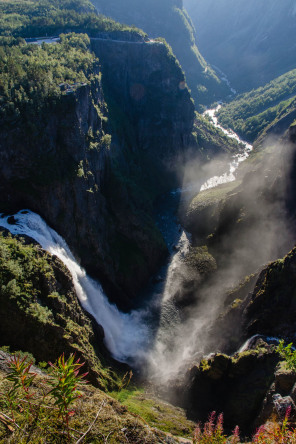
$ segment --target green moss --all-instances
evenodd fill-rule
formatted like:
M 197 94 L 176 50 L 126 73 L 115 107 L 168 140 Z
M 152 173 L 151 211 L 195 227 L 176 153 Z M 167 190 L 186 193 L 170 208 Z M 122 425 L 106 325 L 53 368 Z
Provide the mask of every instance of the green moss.
M 185 258 L 185 262 L 190 266 L 197 270 L 199 273 L 203 274 L 212 272 L 217 269 L 217 265 L 215 259 L 208 251 L 207 245 L 202 247 L 191 247 Z
M 189 213 L 195 211 L 199 211 L 207 207 L 219 204 L 221 202 L 226 198 L 227 194 L 231 192 L 239 185 L 239 181 L 232 181 L 234 182 L 227 183 L 208 190 L 202 191 L 191 201 L 189 209 Z
M 236 354 L 235 356 L 231 358 L 233 364 L 238 364 L 248 357 L 253 356 L 255 357 L 263 354 L 269 351 L 267 349 L 264 345 L 265 344 L 260 344 L 254 349 L 246 350 L 246 351 Z
M 105 365 L 105 358 L 99 343 L 94 342 L 94 334 L 90 320 L 85 316 L 80 307 L 71 281 L 63 264 L 49 255 L 38 246 L 27 243 L 22 239 L 8 235 L 4 237 L 1 232 L 0 239 L 0 345 L 10 345 L 14 350 L 23 349 L 33 354 L 38 361 L 55 360 L 58 355 L 64 352 L 68 354 L 75 352 L 86 360 L 92 382 L 105 388 L 116 387 L 119 383 L 119 377 L 108 368 L 108 358 Z
M 150 394 L 146 393 L 145 389 L 133 387 L 122 390 L 118 394 L 114 393 L 110 394 L 127 407 L 129 411 L 145 420 L 150 426 L 155 427 L 165 432 L 169 432 L 176 436 L 190 437 L 194 428 L 194 425 L 191 421 L 187 420 L 183 410 L 164 402 Z

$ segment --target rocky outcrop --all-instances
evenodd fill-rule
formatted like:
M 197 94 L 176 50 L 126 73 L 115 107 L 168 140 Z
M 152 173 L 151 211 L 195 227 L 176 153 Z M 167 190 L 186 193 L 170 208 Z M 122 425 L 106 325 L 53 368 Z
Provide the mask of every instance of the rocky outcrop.
M 254 291 L 248 298 L 248 302 L 244 310 L 244 326 L 248 336 L 257 333 L 283 337 L 294 338 L 294 323 L 296 311 L 295 285 L 296 273 L 296 249 L 294 248 L 286 257 L 271 264 L 262 271 L 257 281 Z
M 231 432 L 237 424 L 244 434 L 252 432 L 254 423 L 261 410 L 263 401 L 274 378 L 274 371 L 279 360 L 279 356 L 272 347 L 262 342 L 253 349 L 230 357 L 219 353 L 212 358 L 203 360 L 200 365 L 192 367 L 187 376 L 187 382 L 185 390 L 185 403 L 190 414 L 195 419 L 206 421 L 211 411 L 223 412 L 225 428 Z
M 296 275 L 295 269 L 296 253 L 296 247 L 291 252 L 282 259 L 273 262 L 266 267 L 259 273 L 250 276 L 238 287 L 229 294 L 225 304 L 225 309 L 220 315 L 211 328 L 209 332 L 209 339 L 211 346 L 229 353 L 234 353 L 248 338 L 267 337 L 285 338 L 289 341 L 294 341 L 295 333 L 295 318 L 296 314 L 295 291 L 294 292 Z
M 274 382 L 273 382 L 264 399 L 261 411 L 255 423 L 256 426 L 261 424 L 277 416 L 282 421 L 286 416 L 288 419 L 290 424 L 295 424 L 296 416 L 296 410 L 295 405 L 296 399 L 295 392 L 296 376 L 295 372 L 287 368 L 285 363 L 281 362 L 276 369 Z

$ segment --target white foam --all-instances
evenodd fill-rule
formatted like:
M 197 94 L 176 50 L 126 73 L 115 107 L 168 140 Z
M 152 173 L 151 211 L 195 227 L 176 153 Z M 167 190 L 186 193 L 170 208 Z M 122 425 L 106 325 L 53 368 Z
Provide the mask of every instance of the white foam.
M 148 329 L 143 320 L 144 313 L 140 311 L 134 311 L 128 314 L 120 312 L 115 305 L 110 304 L 100 284 L 89 277 L 83 268 L 79 266 L 64 239 L 48 226 L 44 220 L 38 215 L 28 210 L 23 210 L 14 215 L 15 224 L 9 224 L 8 217 L 0 216 L 0 226 L 9 230 L 12 234 L 25 235 L 29 236 L 34 239 L 46 250 L 50 253 L 57 256 L 65 265 L 71 273 L 76 292 L 82 307 L 95 318 L 98 323 L 103 327 L 105 334 L 105 342 L 107 347 L 114 357 L 120 361 L 141 360 L 148 340 Z

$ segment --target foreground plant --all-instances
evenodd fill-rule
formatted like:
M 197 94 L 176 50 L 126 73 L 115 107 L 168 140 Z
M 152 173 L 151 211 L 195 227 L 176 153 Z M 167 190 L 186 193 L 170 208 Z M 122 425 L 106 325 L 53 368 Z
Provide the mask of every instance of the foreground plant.
M 253 438 L 252 443 L 261 444 L 296 444 L 296 429 L 289 430 L 288 423 L 290 413 L 290 409 L 288 409 L 282 424 L 275 422 L 269 422 L 261 426 L 257 431 Z
M 76 399 L 80 398 L 82 394 L 78 389 L 78 385 L 85 377 L 88 373 L 79 374 L 79 372 L 84 363 L 79 363 L 80 359 L 74 361 L 75 356 L 71 355 L 66 361 L 63 353 L 59 358 L 56 365 L 49 363 L 53 371 L 53 377 L 49 380 L 49 384 L 53 386 L 49 393 L 55 400 L 54 404 L 59 408 L 59 416 L 61 416 L 66 425 L 68 438 L 70 438 L 69 423 L 69 417 L 73 415 L 75 411 L 70 410 L 70 406 Z
M 193 444 L 236 444 L 240 442 L 239 432 L 239 428 L 237 426 L 232 434 L 229 438 L 224 434 L 223 425 L 223 414 L 220 414 L 216 421 L 216 412 L 212 412 L 209 417 L 208 421 L 204 424 L 203 428 L 199 423 L 195 430 L 193 440 Z
M 289 343 L 286 347 L 284 344 L 284 340 L 280 340 L 276 350 L 285 361 L 288 368 L 294 371 L 296 371 L 296 351 L 293 345 L 293 343 Z
M 17 355 L 10 357 L 7 363 L 10 371 L 5 380 L 9 382 L 9 386 L 5 392 L 0 394 L 0 399 L 2 404 L 7 407 L 10 412 L 11 417 L 4 413 L 0 412 L 0 420 L 7 427 L 10 432 L 18 431 L 25 438 L 25 442 L 30 442 L 31 435 L 37 431 L 42 434 L 48 432 L 55 435 L 64 434 L 63 429 L 66 428 L 67 442 L 71 442 L 69 419 L 76 412 L 71 408 L 74 401 L 81 397 L 81 393 L 77 388 L 82 382 L 86 383 L 85 378 L 87 373 L 81 374 L 79 372 L 84 363 L 80 363 L 78 358 L 75 362 L 75 355 L 71 354 L 67 360 L 63 354 L 58 359 L 56 364 L 49 363 L 52 370 L 51 376 L 43 379 L 42 384 L 43 388 L 41 393 L 33 391 L 33 383 L 37 375 L 31 372 L 32 362 L 28 362 L 27 356 L 22 358 Z M 59 429 L 57 418 L 62 418 L 62 428 Z M 18 419 L 21 425 L 18 424 Z
M 221 413 L 216 420 L 216 413 L 212 412 L 208 420 L 203 427 L 199 424 L 198 424 L 193 436 L 193 444 L 238 444 L 246 441 L 241 441 L 238 425 L 234 430 L 231 436 L 224 435 L 223 424 L 223 416 Z M 289 426 L 289 420 L 291 409 L 287 409 L 283 422 L 281 423 L 274 421 L 270 421 L 258 428 L 255 434 L 248 443 L 251 444 L 296 444 L 296 429 Z
M 6 393 L 6 398 L 10 408 L 12 417 L 14 420 L 14 411 L 18 405 L 18 397 L 23 396 L 28 405 L 27 413 L 34 417 L 34 409 L 31 400 L 34 394 L 30 389 L 36 374 L 31 372 L 30 371 L 32 364 L 27 362 L 27 356 L 22 358 L 16 355 L 10 358 L 8 362 L 8 366 L 10 371 L 6 379 L 12 383 L 10 390 Z

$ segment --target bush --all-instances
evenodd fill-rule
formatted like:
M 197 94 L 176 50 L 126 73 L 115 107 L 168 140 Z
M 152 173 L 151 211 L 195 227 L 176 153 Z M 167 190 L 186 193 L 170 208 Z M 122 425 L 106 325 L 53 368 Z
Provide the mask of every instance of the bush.
M 296 351 L 294 347 L 293 348 L 293 343 L 291 343 L 286 346 L 284 346 L 284 340 L 280 340 L 278 346 L 276 350 L 286 362 L 286 366 L 291 370 L 296 371 Z M 291 349 L 294 348 L 294 350 Z
M 25 438 L 27 442 L 31 442 L 29 438 L 33 435 L 47 434 L 53 431 L 53 423 L 55 424 L 54 431 L 55 439 L 59 434 L 62 437 L 67 436 L 67 442 L 71 442 L 69 418 L 75 414 L 75 411 L 71 408 L 75 400 L 81 397 L 81 393 L 78 389 L 79 384 L 86 383 L 85 379 L 86 373 L 80 375 L 79 372 L 84 363 L 79 363 L 79 359 L 75 361 L 75 357 L 72 353 L 67 360 L 64 355 L 59 357 L 56 364 L 49 363 L 51 367 L 51 372 L 50 377 L 44 377 L 42 384 L 43 388 L 41 393 L 37 391 L 34 382 L 37 374 L 31 371 L 32 362 L 28 362 L 27 356 L 22 357 L 17 354 L 9 358 L 7 362 L 9 373 L 5 379 L 9 382 L 4 392 L 0 394 L 0 400 L 3 408 L 10 412 L 9 416 L 6 414 L 2 414 L 6 426 L 12 432 L 17 431 L 19 442 Z

